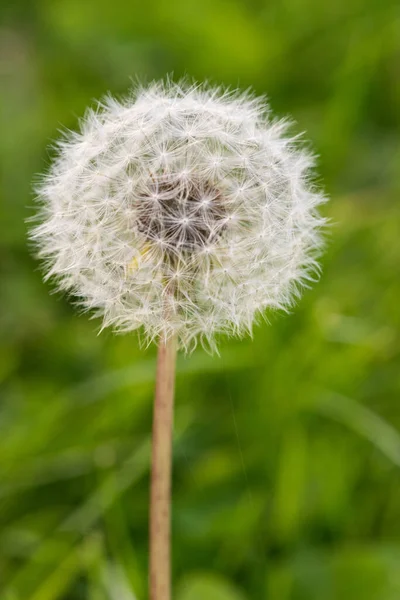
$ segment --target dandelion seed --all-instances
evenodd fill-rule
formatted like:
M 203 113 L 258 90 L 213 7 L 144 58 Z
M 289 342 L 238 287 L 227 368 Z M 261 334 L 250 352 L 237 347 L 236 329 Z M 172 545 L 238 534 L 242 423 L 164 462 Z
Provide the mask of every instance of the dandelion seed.
M 175 334 L 178 338 L 180 348 L 192 349 L 199 339 L 213 349 L 217 332 L 241 335 L 249 331 L 256 319 L 268 309 L 287 309 L 316 271 L 322 219 L 316 210 L 324 198 L 307 182 L 312 160 L 293 138 L 285 137 L 287 122 L 272 119 L 265 101 L 235 92 L 167 82 L 137 89 L 132 96 L 120 103 L 110 97 L 96 110 L 89 110 L 83 120 L 80 133 L 68 134 L 60 144 L 58 157 L 38 187 L 41 223 L 32 230 L 32 238 L 38 245 L 49 274 L 57 279 L 59 287 L 77 296 L 83 307 L 95 310 L 103 319 L 103 326 L 126 332 L 141 328 L 147 341 L 164 340 Z M 186 277 L 175 277 L 177 269 L 185 271 Z

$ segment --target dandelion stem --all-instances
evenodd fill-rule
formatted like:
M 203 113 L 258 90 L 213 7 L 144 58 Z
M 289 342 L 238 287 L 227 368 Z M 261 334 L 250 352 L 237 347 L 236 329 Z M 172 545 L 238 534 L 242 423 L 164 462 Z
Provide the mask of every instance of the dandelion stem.
M 176 339 L 172 338 L 164 343 L 160 343 L 158 351 L 156 383 L 153 419 L 151 490 L 150 509 L 150 600 L 170 600 L 171 579 L 170 554 L 171 475 L 172 437 L 176 348 Z

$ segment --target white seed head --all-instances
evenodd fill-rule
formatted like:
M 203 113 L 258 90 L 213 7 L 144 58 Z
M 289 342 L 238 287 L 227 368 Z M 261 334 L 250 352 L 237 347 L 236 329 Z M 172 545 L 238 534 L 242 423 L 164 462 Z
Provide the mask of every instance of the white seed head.
M 58 145 L 58 156 L 38 187 L 40 206 L 39 223 L 32 231 L 32 238 L 38 245 L 47 267 L 47 277 L 56 276 L 60 288 L 76 295 L 82 306 L 102 316 L 104 325 L 123 332 L 142 328 L 147 341 L 167 338 L 176 333 L 183 349 L 193 348 L 198 341 L 213 347 L 216 333 L 240 334 L 251 331 L 255 319 L 269 308 L 288 309 L 304 285 L 318 272 L 317 258 L 322 220 L 316 209 L 324 199 L 309 183 L 308 174 L 314 160 L 298 147 L 295 139 L 285 136 L 288 122 L 272 120 L 264 100 L 235 92 L 167 81 L 136 90 L 122 103 L 110 97 L 95 110 L 89 110 L 82 121 L 80 133 L 68 133 Z

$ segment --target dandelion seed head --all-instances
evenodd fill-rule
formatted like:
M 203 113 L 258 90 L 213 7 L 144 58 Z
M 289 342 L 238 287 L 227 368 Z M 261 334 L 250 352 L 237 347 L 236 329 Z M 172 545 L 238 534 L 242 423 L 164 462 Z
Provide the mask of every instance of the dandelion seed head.
M 148 342 L 177 334 L 182 349 L 192 349 L 199 340 L 213 349 L 217 333 L 240 335 L 250 331 L 255 320 L 268 309 L 288 309 L 317 272 L 323 220 L 317 210 L 324 199 L 308 180 L 313 160 L 286 132 L 289 123 L 272 119 L 265 100 L 221 89 L 167 81 L 137 88 L 126 100 L 118 101 L 110 97 L 85 115 L 78 133 L 69 132 L 58 145 L 58 156 L 36 190 L 41 208 L 31 236 L 45 262 L 47 277 L 56 277 L 59 288 L 74 294 L 84 308 L 92 310 L 103 318 L 103 326 L 126 332 L 140 328 Z

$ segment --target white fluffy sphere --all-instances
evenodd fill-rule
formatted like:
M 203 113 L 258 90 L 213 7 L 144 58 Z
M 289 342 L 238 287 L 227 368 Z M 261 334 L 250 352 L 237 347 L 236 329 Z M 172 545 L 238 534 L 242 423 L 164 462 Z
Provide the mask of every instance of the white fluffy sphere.
M 95 110 L 89 110 L 82 121 L 80 133 L 69 133 L 59 145 L 58 156 L 39 187 L 38 196 L 41 203 L 40 222 L 31 233 L 46 263 L 48 277 L 56 276 L 60 288 L 72 292 L 84 307 L 102 315 L 104 326 L 110 325 L 120 331 L 143 330 L 146 340 L 163 339 L 177 333 L 182 348 L 192 348 L 198 340 L 213 346 L 216 332 L 240 334 L 251 330 L 255 318 L 269 308 L 288 308 L 302 287 L 317 272 L 316 253 L 320 244 L 319 230 L 323 221 L 316 210 L 324 198 L 311 187 L 307 178 L 312 159 L 289 137 L 284 137 L 288 122 L 272 120 L 264 101 L 243 94 L 194 85 L 174 84 L 169 81 L 138 89 L 122 103 L 109 98 Z

